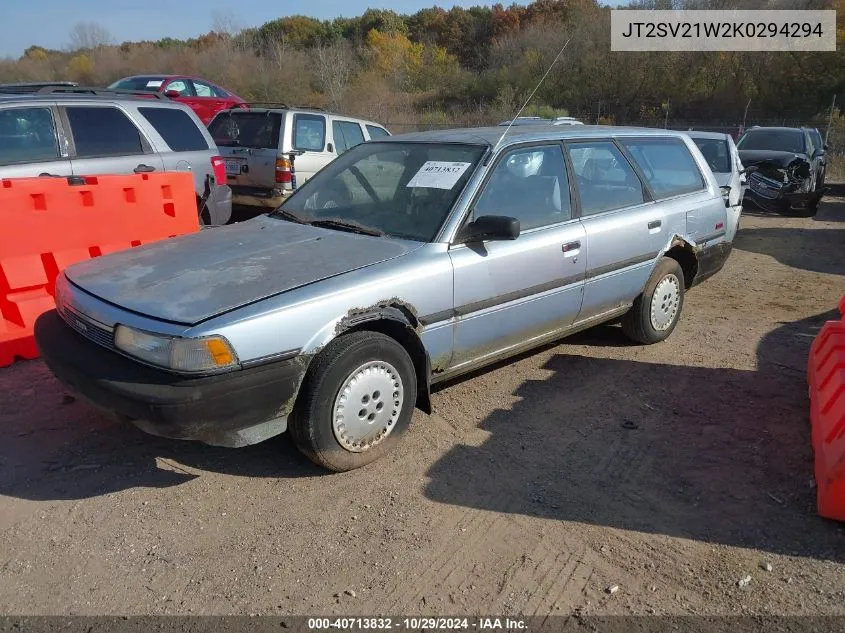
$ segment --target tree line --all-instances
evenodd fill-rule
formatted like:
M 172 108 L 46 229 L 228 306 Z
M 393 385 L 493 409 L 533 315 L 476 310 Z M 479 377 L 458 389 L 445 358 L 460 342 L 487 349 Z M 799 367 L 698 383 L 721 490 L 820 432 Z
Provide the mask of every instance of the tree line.
M 57 51 L 32 45 L 19 59 L 0 60 L 0 82 L 68 79 L 101 86 L 125 75 L 144 73 L 200 74 L 247 99 L 323 106 L 401 126 L 493 123 L 515 113 L 568 38 L 571 42 L 528 108 L 528 114 L 572 114 L 593 123 L 660 125 L 687 122 L 735 125 L 747 114 L 748 123 L 826 119 L 834 94 L 845 100 L 845 65 L 842 50 L 826 53 L 627 53 L 610 51 L 610 8 L 591 0 L 537 0 L 528 4 L 423 9 L 409 16 L 372 8 L 359 17 L 321 21 L 307 16 L 286 16 L 252 28 L 240 28 L 235 18 L 219 15 L 213 31 L 192 39 L 113 43 L 110 34 L 95 24 L 79 24 L 70 33 L 71 45 Z M 633 8 L 839 8 L 837 31 L 845 37 L 845 0 L 799 0 L 780 4 L 775 0 L 633 0 Z

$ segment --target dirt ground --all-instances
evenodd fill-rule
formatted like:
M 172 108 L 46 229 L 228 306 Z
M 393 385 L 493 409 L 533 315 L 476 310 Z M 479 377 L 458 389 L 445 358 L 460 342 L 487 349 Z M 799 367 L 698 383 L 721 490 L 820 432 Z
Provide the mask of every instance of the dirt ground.
M 668 342 L 646 348 L 628 344 L 616 326 L 604 326 L 440 388 L 434 396 L 435 416 L 416 415 L 410 431 L 396 453 L 359 471 L 329 476 L 310 464 L 285 437 L 236 451 L 159 439 L 105 418 L 81 402 L 72 401 L 39 361 L 20 363 L 0 373 L 0 614 L 344 614 L 348 615 L 567 614 L 845 614 L 845 526 L 816 517 L 805 370 L 809 342 L 845 292 L 845 197 L 830 197 L 814 220 L 746 213 L 726 270 L 688 294 L 682 321 Z

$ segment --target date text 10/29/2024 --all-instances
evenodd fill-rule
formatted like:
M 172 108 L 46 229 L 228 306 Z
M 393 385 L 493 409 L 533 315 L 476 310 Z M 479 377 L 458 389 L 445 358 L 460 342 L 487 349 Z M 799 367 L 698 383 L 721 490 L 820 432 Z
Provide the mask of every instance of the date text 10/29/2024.
M 483 618 L 447 618 L 425 617 L 393 618 L 371 617 L 351 617 L 347 618 L 309 618 L 307 625 L 309 630 L 317 631 L 322 630 L 360 631 L 367 630 L 408 630 L 412 631 L 451 630 L 511 631 L 525 631 L 528 625 L 522 620 L 518 619 L 491 617 Z

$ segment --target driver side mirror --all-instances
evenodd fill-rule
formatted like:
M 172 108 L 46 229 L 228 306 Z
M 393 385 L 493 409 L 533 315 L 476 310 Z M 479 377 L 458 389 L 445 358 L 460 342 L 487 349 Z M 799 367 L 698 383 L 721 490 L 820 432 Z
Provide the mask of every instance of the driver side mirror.
M 474 243 L 486 241 L 494 241 L 515 240 L 520 236 L 520 221 L 514 217 L 484 215 L 465 225 L 459 232 L 456 239 L 456 243 Z
M 169 98 L 173 98 L 180 97 L 181 95 L 180 91 L 176 90 L 167 90 L 166 92 L 165 90 L 165 95 Z
M 721 186 L 720 188 L 724 202 L 726 207 L 730 206 L 729 195 L 730 195 L 731 187 L 729 186 Z
M 753 173 L 759 170 L 759 167 L 755 165 L 750 165 L 752 166 L 745 167 L 741 172 L 740 170 L 740 175 L 745 175 Z

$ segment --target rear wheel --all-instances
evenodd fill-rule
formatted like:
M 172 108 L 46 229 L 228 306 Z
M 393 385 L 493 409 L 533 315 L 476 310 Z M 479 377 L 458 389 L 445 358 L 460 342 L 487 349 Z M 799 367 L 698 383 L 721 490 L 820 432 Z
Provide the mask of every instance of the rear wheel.
M 644 344 L 652 344 L 665 340 L 673 331 L 681 315 L 684 299 L 684 277 L 682 268 L 676 260 L 664 256 L 659 261 L 647 283 L 643 292 L 635 301 L 629 312 L 625 314 L 622 320 L 622 327 L 625 334 L 634 341 Z
M 361 331 L 342 336 L 330 343 L 313 362 L 304 381 L 289 424 L 291 437 L 299 449 L 314 462 L 333 471 L 349 471 L 374 461 L 392 449 L 408 427 L 416 400 L 416 376 L 413 363 L 406 350 L 394 339 L 377 332 Z

